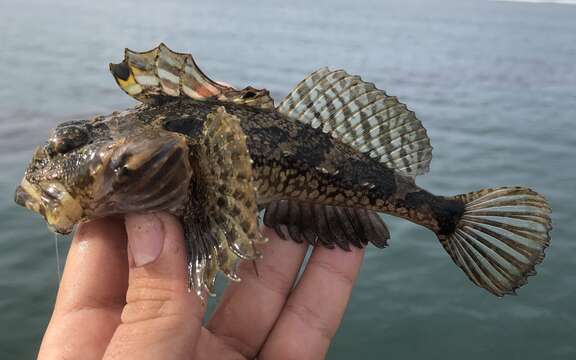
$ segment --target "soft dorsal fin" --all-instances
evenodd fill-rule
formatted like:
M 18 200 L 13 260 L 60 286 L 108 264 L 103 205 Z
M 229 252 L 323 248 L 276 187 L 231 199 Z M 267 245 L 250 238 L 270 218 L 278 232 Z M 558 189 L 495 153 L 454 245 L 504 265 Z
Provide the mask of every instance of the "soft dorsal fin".
M 378 160 L 387 166 L 409 176 L 416 176 L 427 172 L 432 155 L 432 148 L 425 129 L 412 111 L 411 111 L 395 97 L 389 96 L 383 91 L 376 88 L 374 84 L 365 82 L 358 76 L 352 76 L 341 70 L 332 71 L 326 68 L 321 68 L 311 74 L 298 84 L 284 100 L 277 106 L 278 111 L 294 119 L 318 128 L 358 150 Z
M 167 97 L 174 97 L 185 96 L 197 100 L 214 100 L 237 103 L 255 107 L 268 109 L 274 107 L 273 100 L 270 96 L 268 90 L 249 87 L 239 90 L 217 83 L 206 76 L 196 64 L 191 54 L 176 53 L 162 43 L 157 47 L 147 52 L 136 52 L 126 49 L 124 60 L 118 64 L 110 64 L 110 69 L 118 85 L 129 95 L 144 103 L 157 104 Z

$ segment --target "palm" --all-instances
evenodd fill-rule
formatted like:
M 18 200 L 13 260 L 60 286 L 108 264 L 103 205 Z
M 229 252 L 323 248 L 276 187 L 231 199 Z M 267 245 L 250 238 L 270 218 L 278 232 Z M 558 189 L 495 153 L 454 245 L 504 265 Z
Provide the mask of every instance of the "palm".
M 166 277 L 162 271 L 150 276 L 150 269 L 129 269 L 124 226 L 121 220 L 105 219 L 85 224 L 80 227 L 70 250 L 54 313 L 42 344 L 40 358 L 119 358 L 128 353 L 135 358 L 211 359 L 228 358 L 323 358 L 344 312 L 363 254 L 362 250 L 346 251 L 316 248 L 298 284 L 293 286 L 305 256 L 307 247 L 293 242 L 280 240 L 269 230 L 264 230 L 271 241 L 264 248 L 264 258 L 257 261 L 258 276 L 250 262 L 242 263 L 238 271 L 243 280 L 239 283 L 232 283 L 227 287 L 209 321 L 203 325 L 205 309 L 198 298 L 184 290 L 185 267 L 184 260 L 167 265 L 179 275 Z M 183 254 L 183 241 L 175 241 L 172 251 Z M 178 229 L 175 236 L 181 236 Z

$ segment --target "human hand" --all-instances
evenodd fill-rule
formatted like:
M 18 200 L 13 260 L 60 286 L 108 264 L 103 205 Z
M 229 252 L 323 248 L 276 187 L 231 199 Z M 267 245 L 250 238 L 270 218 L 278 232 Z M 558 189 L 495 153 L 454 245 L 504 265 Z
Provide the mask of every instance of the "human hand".
M 125 222 L 117 218 L 101 219 L 79 225 L 69 252 L 52 317 L 42 342 L 38 359 L 254 359 L 324 359 L 332 338 L 339 326 L 363 258 L 364 250 L 354 249 L 350 253 L 339 249 L 315 248 L 299 283 L 294 284 L 306 253 L 307 245 L 279 239 L 272 229 L 263 228 L 270 241 L 262 247 L 265 256 L 257 262 L 258 276 L 251 262 L 241 262 L 238 271 L 243 281 L 228 285 L 209 321 L 203 324 L 205 307 L 197 296 L 187 291 L 186 254 L 181 226 L 176 218 L 164 213 L 143 215 L 128 215 Z

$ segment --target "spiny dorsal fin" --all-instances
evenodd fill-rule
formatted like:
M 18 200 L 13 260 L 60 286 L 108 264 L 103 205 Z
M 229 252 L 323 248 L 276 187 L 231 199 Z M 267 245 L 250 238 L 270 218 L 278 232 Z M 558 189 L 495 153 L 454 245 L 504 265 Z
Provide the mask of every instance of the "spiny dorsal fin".
M 250 87 L 240 90 L 216 82 L 207 77 L 196 64 L 191 54 L 176 53 L 162 43 L 157 47 L 147 52 L 136 52 L 126 49 L 124 60 L 118 64 L 110 64 L 110 69 L 118 85 L 129 95 L 140 101 L 153 104 L 161 103 L 163 98 L 185 96 L 197 100 L 215 100 L 240 104 L 261 108 L 269 109 L 274 107 L 273 100 L 266 89 L 257 89 Z
M 416 176 L 427 172 L 432 155 L 432 148 L 424 128 L 413 112 L 407 109 L 406 105 L 400 103 L 396 97 L 390 96 L 378 89 L 371 83 L 364 82 L 359 76 L 352 76 L 341 70 L 332 71 L 327 68 L 321 68 L 311 74 L 298 84 L 284 100 L 277 106 L 278 111 L 294 119 L 318 128 L 358 150 L 378 160 L 387 166 L 409 176 Z

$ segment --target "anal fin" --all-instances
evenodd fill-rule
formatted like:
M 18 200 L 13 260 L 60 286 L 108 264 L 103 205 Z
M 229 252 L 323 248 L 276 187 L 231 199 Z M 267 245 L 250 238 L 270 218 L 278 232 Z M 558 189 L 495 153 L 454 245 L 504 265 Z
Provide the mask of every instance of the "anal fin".
M 280 237 L 284 238 L 288 236 L 297 242 L 301 243 L 305 241 L 312 245 L 322 245 L 328 248 L 339 247 L 345 250 L 350 250 L 350 246 L 361 248 L 371 243 L 380 248 L 386 247 L 390 236 L 387 227 L 377 213 L 364 209 L 357 209 L 322 205 L 285 200 L 272 201 L 267 207 L 264 217 L 264 224 L 274 229 Z

